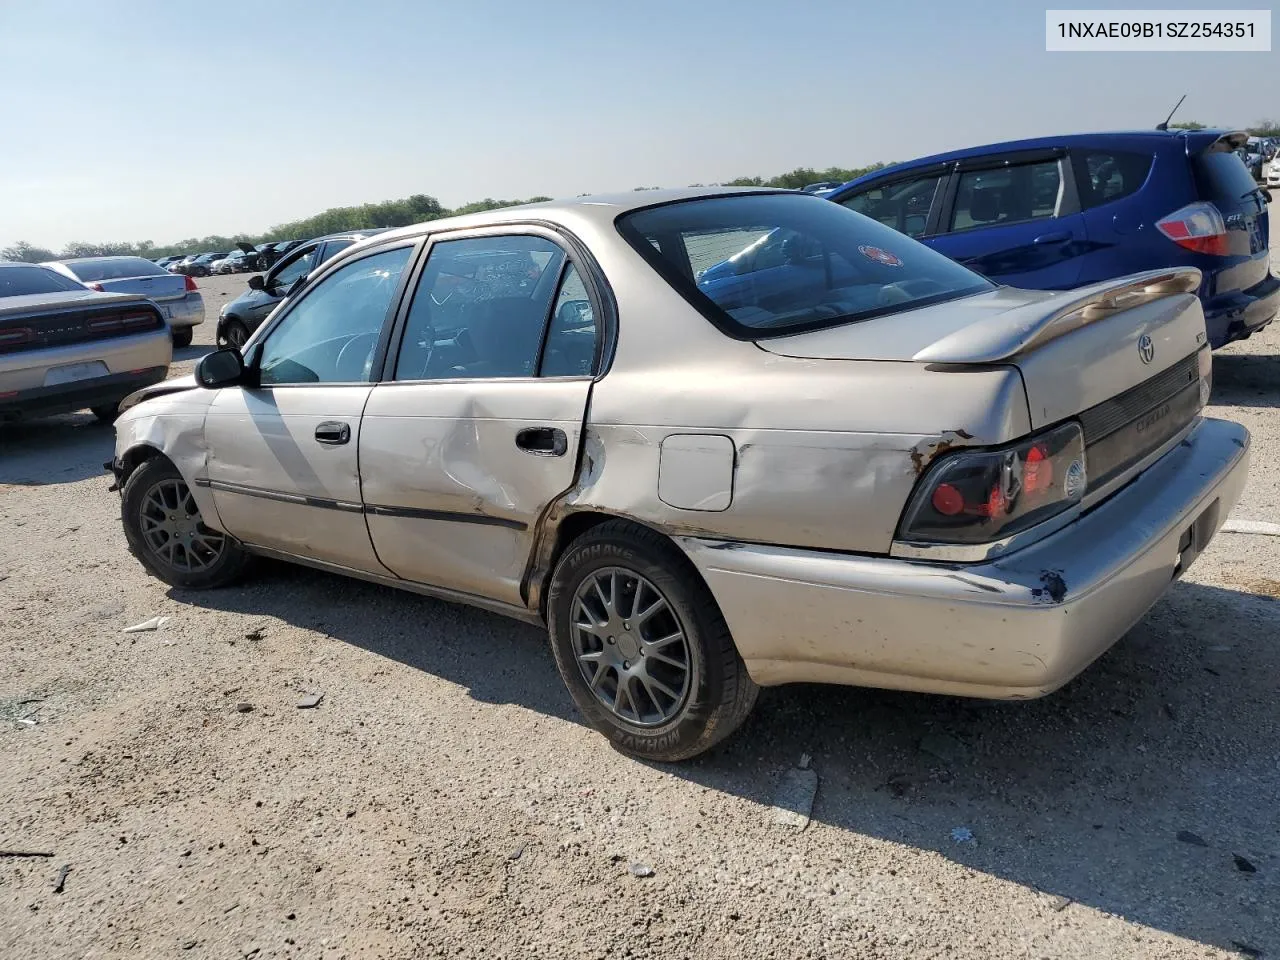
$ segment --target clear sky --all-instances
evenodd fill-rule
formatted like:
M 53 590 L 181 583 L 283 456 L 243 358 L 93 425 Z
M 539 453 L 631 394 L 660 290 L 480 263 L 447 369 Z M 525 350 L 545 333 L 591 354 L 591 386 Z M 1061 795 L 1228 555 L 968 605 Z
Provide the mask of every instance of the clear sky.
M 293 2 L 0 2 L 0 247 L 21 239 L 57 249 L 69 240 L 170 242 L 193 236 L 253 232 L 330 207 L 428 193 L 449 206 L 489 196 L 507 198 L 707 182 L 809 166 L 854 166 L 986 142 L 1055 133 L 1155 126 L 1183 92 L 1190 94 L 1178 117 L 1237 128 L 1280 113 L 1278 54 L 1053 54 L 1044 52 L 1045 3 L 917 0 L 886 2 L 647 0 L 640 2 L 364 0 Z M 1266 7 L 1246 2 L 1175 4 L 1203 8 Z

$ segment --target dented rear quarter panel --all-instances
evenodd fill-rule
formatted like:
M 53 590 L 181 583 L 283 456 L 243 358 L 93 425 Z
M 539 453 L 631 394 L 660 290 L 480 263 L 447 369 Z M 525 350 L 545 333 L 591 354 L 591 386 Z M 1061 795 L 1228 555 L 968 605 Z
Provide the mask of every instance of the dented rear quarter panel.
M 920 473 L 935 456 L 956 445 L 1002 443 L 1030 432 L 1029 416 L 1020 374 L 1011 364 L 951 369 L 910 362 L 813 359 L 780 355 L 723 335 L 653 274 L 647 264 L 618 238 L 601 235 L 594 220 L 570 225 L 585 239 L 611 281 L 618 308 L 618 335 L 611 368 L 592 388 L 578 482 L 563 500 L 568 510 L 591 510 L 631 517 L 669 532 L 847 551 L 887 553 L 901 513 Z M 658 495 L 663 439 L 674 434 L 724 435 L 733 441 L 732 499 L 724 510 L 687 509 L 666 504 Z

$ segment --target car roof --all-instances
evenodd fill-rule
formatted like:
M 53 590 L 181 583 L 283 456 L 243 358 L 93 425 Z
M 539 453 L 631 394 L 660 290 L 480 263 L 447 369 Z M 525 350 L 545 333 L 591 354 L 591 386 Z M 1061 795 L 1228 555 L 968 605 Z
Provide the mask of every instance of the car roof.
M 625 193 L 586 195 L 569 199 L 554 200 L 501 208 L 428 221 L 382 232 L 377 237 L 377 243 L 444 230 L 541 220 L 559 223 L 589 219 L 600 225 L 607 225 L 623 214 L 650 207 L 689 200 L 742 195 L 792 194 L 798 197 L 813 196 L 798 191 L 769 188 L 704 187 L 691 188 L 630 191 Z
M 1202 141 L 1206 143 L 1234 132 L 1226 129 L 1180 130 L 1165 131 L 1147 129 L 1139 130 L 1059 135 L 984 144 L 926 156 L 890 165 L 868 173 L 842 184 L 841 191 L 850 186 L 880 178 L 889 173 L 953 162 L 999 153 L 1083 146 L 1117 146 L 1117 141 L 1129 141 L 1134 145 L 1147 141 L 1153 144 L 1164 143 L 1177 139 Z

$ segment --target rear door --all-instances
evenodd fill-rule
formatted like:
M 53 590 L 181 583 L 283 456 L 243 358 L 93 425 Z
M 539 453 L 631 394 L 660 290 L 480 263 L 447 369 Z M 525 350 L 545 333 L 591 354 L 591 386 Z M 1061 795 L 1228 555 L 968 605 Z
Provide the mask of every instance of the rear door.
M 209 450 L 208 481 L 221 520 L 229 533 L 249 544 L 366 572 L 386 573 L 374 553 L 364 519 L 357 458 L 360 446 L 361 418 L 389 337 L 390 323 L 400 299 L 403 276 L 415 248 L 409 243 L 372 252 L 338 267 L 290 304 L 262 339 L 258 365 L 260 386 L 222 388 L 208 411 L 204 435 Z
M 555 234 L 533 228 L 514 234 L 510 227 L 433 242 L 396 337 L 400 345 L 366 406 L 360 440 L 360 468 L 369 532 L 381 562 L 402 578 L 518 605 L 539 521 L 551 503 L 575 481 L 587 402 L 600 354 L 598 293 L 588 291 L 590 272 L 572 257 Z
M 1067 289 L 1077 285 L 1082 272 L 1082 259 L 1089 246 L 1066 151 L 1051 150 L 968 159 L 960 164 L 942 203 L 940 233 L 925 240 L 933 248 L 996 282 L 1031 289 Z

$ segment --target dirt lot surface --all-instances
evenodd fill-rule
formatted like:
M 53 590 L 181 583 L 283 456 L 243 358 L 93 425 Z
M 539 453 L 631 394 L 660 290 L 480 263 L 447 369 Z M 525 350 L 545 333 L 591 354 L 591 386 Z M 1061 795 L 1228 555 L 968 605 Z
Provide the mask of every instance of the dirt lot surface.
M 0 431 L 0 849 L 52 853 L 52 858 L 0 857 L 0 957 L 896 957 L 1039 958 L 1280 956 L 1280 538 L 1224 533 L 1130 635 L 1064 691 L 1034 703 L 998 704 L 854 689 L 798 687 L 765 691 L 748 725 L 726 747 L 685 766 L 646 765 L 619 755 L 577 719 L 540 632 L 488 614 L 284 565 L 265 565 L 247 586 L 199 595 L 165 588 L 128 555 L 102 464 L 111 455 L 112 434 L 82 413 Z M 1242 420 L 1254 434 L 1254 470 L 1235 518 L 1280 521 L 1280 324 L 1217 355 L 1212 414 Z M 810 824 L 803 830 L 775 822 L 774 794 L 806 753 L 820 781 Z M 244 288 L 243 276 L 201 281 L 210 317 L 175 372 L 209 348 L 217 307 Z M 158 631 L 125 635 L 123 628 L 158 615 L 172 618 Z M 314 710 L 295 706 L 313 692 L 325 696 Z

